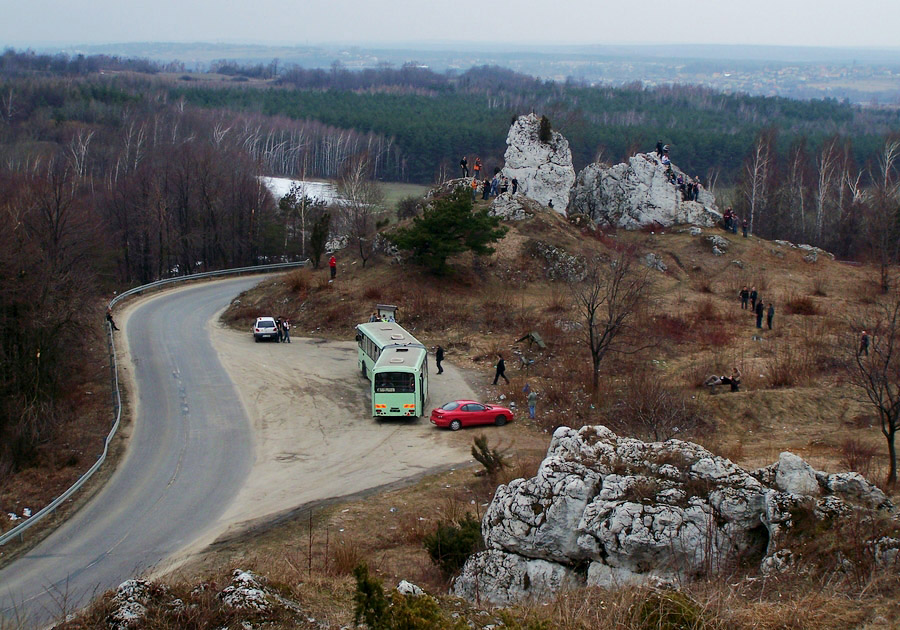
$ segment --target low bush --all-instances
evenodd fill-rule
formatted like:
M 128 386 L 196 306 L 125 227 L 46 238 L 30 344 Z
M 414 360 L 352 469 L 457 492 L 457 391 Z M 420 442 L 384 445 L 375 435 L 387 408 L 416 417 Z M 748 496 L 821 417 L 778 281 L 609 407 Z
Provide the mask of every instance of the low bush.
M 448 523 L 439 523 L 436 531 L 425 537 L 424 545 L 434 563 L 439 566 L 444 574 L 450 576 L 460 570 L 469 556 L 483 548 L 480 522 L 473 518 L 468 512 L 458 524 Z
M 797 294 L 791 294 L 785 304 L 785 309 L 788 314 L 805 315 L 817 315 L 818 311 L 813 300 L 809 296 L 805 296 Z
M 641 602 L 635 604 L 633 611 L 633 627 L 637 630 L 700 630 L 706 627 L 703 617 L 702 607 L 680 591 L 669 590 L 654 592 Z
M 487 436 L 483 434 L 474 438 L 474 443 L 471 449 L 472 456 L 484 467 L 484 473 L 490 476 L 494 476 L 507 466 L 504 454 L 496 448 L 491 448 L 488 444 Z

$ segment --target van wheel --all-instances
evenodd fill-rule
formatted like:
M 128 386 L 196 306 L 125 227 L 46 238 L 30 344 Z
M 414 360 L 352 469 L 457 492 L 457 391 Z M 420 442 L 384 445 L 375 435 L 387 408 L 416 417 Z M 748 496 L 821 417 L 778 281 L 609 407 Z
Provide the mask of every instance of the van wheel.
M 361 367 L 361 375 L 365 380 L 367 377 L 367 373 L 365 364 L 364 363 Z
M 451 431 L 457 431 L 461 429 L 461 422 L 458 420 L 454 420 L 450 423 L 449 427 Z
M 506 417 L 502 415 L 498 415 L 495 419 L 495 425 L 498 426 L 503 426 L 505 425 L 507 421 Z

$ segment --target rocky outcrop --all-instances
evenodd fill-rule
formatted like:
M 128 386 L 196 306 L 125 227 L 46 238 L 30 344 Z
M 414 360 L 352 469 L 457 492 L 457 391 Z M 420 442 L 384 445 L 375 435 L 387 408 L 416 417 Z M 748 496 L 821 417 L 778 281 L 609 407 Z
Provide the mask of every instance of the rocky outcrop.
M 502 193 L 492 201 L 488 214 L 491 216 L 497 216 L 504 220 L 511 221 L 517 221 L 527 219 L 533 217 L 535 209 L 528 207 L 533 204 L 521 194 L 514 195 L 507 193 Z
M 610 166 L 597 163 L 589 165 L 579 173 L 570 195 L 569 212 L 581 212 L 587 214 L 599 224 L 632 229 L 655 225 L 666 227 L 679 224 L 691 224 L 709 227 L 715 225 L 722 217 L 716 206 L 714 196 L 704 189 L 699 190 L 698 201 L 683 201 L 681 192 L 667 177 L 666 170 L 655 153 L 633 155 L 628 162 Z M 675 175 L 687 176 L 672 164 Z
M 553 209 L 562 214 L 566 213 L 570 190 L 575 180 L 575 175 L 571 151 L 567 140 L 559 132 L 551 131 L 550 141 L 546 143 L 539 140 L 540 117 L 532 113 L 518 117 L 510 128 L 507 139 L 508 148 L 505 152 L 503 174 L 511 180 L 515 177 L 518 181 L 518 193 L 536 201 L 545 206 L 552 205 Z
M 762 571 L 783 570 L 794 561 L 789 545 L 801 506 L 806 512 L 805 526 L 855 510 L 894 510 L 884 494 L 856 473 L 831 475 L 813 470 L 806 462 L 790 453 L 783 453 L 775 465 L 749 472 L 693 443 L 676 440 L 650 443 L 618 436 L 603 426 L 588 426 L 577 431 L 563 426 L 555 432 L 549 450 L 536 475 L 530 479 L 517 479 L 499 487 L 482 521 L 482 532 L 487 550 L 471 557 L 452 587 L 455 594 L 470 599 L 506 604 L 543 596 L 569 586 L 597 585 L 607 588 L 636 583 L 672 583 L 734 565 L 740 558 L 757 557 Z M 897 558 L 897 546 L 891 537 L 879 541 L 882 556 Z

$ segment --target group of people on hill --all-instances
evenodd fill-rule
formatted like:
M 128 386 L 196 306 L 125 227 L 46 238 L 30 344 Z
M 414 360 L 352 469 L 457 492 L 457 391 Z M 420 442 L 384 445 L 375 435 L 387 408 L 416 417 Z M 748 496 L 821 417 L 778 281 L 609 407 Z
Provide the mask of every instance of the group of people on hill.
M 672 167 L 671 161 L 669 155 L 669 145 L 664 145 L 661 141 L 656 144 L 656 153 L 661 163 L 665 169 L 665 174 L 669 182 L 675 185 L 681 193 L 683 201 L 698 201 L 700 191 L 702 187 L 698 176 L 691 177 L 683 174 L 677 174 Z
M 469 185 L 471 189 L 472 201 L 475 201 L 479 190 L 481 191 L 482 199 L 487 200 L 492 197 L 509 192 L 514 195 L 517 193 L 519 183 L 516 177 L 509 178 L 502 174 L 499 168 L 496 168 L 493 176 L 490 180 L 486 176 L 480 179 L 483 169 L 482 161 L 480 157 L 476 157 L 473 167 L 473 176 Z M 468 179 L 468 164 L 467 157 L 463 156 L 460 162 L 460 167 L 464 178 Z
M 738 224 L 740 224 L 742 229 L 742 234 L 745 239 L 748 235 L 748 223 L 745 218 L 742 222 L 730 205 L 725 211 L 723 215 L 723 222 L 726 231 L 736 234 L 737 232 Z
M 754 286 L 750 288 L 744 286 L 739 293 L 742 310 L 749 309 L 756 317 L 756 327 L 761 330 L 763 316 L 766 315 L 766 324 L 769 330 L 773 330 L 773 324 L 775 312 L 774 304 L 770 301 L 768 305 L 764 304 L 762 297 Z

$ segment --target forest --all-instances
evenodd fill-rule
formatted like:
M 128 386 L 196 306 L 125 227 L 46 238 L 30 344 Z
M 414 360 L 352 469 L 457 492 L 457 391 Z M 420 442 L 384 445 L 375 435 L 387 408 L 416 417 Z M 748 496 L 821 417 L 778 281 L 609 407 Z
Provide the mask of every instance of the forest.
M 307 222 L 321 216 L 297 217 L 304 203 L 278 203 L 258 180 L 261 175 L 338 179 L 350 170 L 369 179 L 427 183 L 455 176 L 460 155 L 482 155 L 487 169 L 501 165 L 509 123 L 517 115 L 533 111 L 546 115 L 572 146 L 576 170 L 595 160 L 616 162 L 663 141 L 671 146 L 673 162 L 711 187 L 732 187 L 731 203 L 759 235 L 808 242 L 834 250 L 839 256 L 879 261 L 884 269 L 896 263 L 899 238 L 896 169 L 900 112 L 855 107 L 829 100 L 807 102 L 719 93 L 689 85 L 647 89 L 639 84 L 617 88 L 545 82 L 496 67 L 474 68 L 460 74 L 438 74 L 414 64 L 353 72 L 335 63 L 330 69 L 309 70 L 272 64 L 243 68 L 226 60 L 213 66 L 216 76 L 204 81 L 183 73 L 182 66 L 113 57 L 73 57 L 6 50 L 0 60 L 0 311 L 0 475 L 27 466 L 36 445 L 48 437 L 64 410 L 58 402 L 87 330 L 97 329 L 100 295 L 167 276 L 294 257 L 306 250 Z M 365 217 L 354 226 L 361 233 L 376 227 Z

